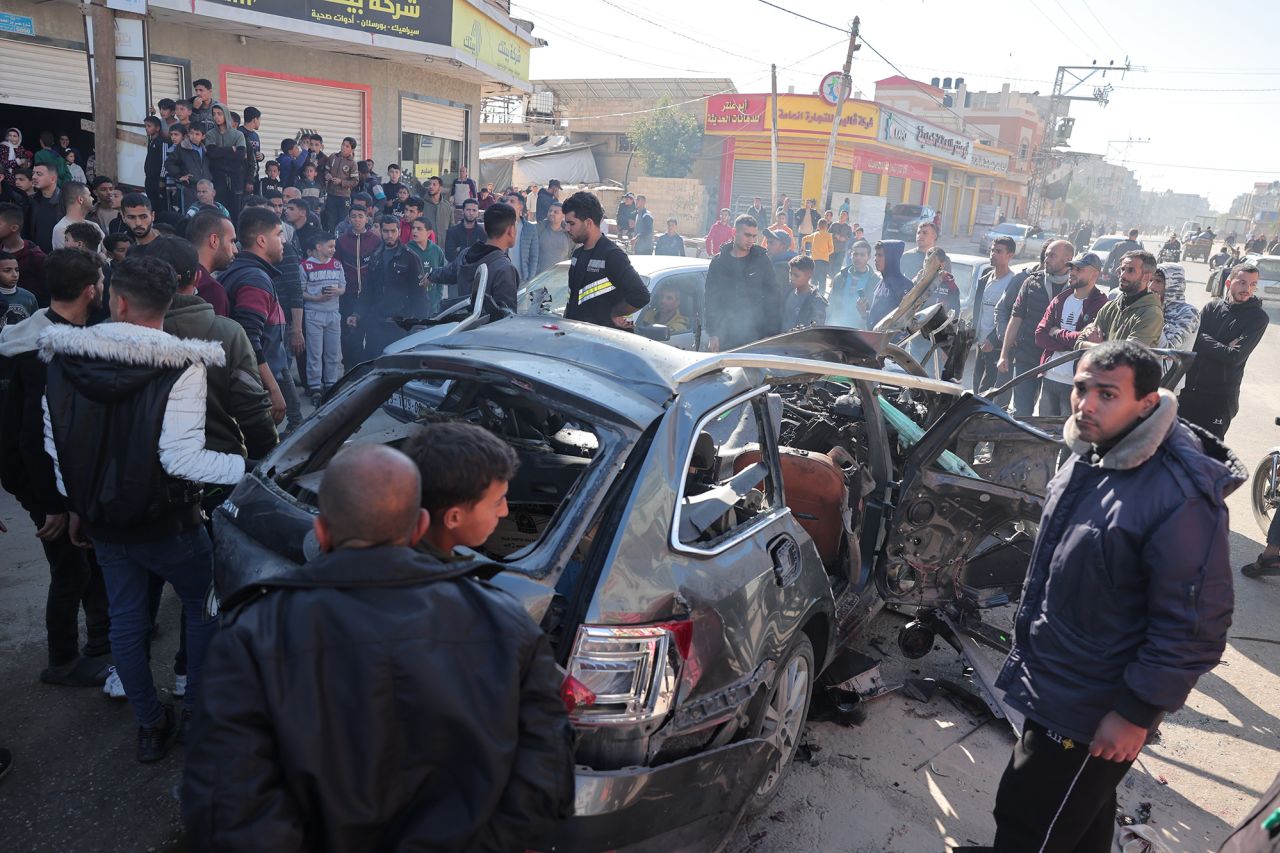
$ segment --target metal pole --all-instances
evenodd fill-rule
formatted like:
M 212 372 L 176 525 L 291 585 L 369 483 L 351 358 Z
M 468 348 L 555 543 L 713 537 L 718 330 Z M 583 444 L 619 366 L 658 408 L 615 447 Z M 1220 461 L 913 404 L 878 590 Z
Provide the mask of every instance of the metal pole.
M 117 87 L 117 73 L 115 19 L 113 10 L 100 2 L 87 6 L 84 12 L 92 22 L 92 47 L 94 59 L 93 66 L 95 78 L 93 90 L 94 140 L 95 157 L 99 174 L 119 175 L 118 162 L 117 124 L 119 119 L 116 93 Z
M 775 63 L 771 67 L 772 86 L 771 91 L 771 192 L 768 213 L 769 222 L 758 223 L 762 229 L 769 226 L 773 220 L 773 212 L 780 204 L 778 193 L 778 135 L 779 137 L 777 114 L 778 95 L 777 90 L 777 67 Z
M 861 20 L 856 16 L 852 23 L 848 48 L 840 82 L 840 87 L 834 114 L 825 160 L 819 211 L 825 210 L 828 204 L 832 168 L 839 128 L 844 105 L 851 90 L 851 65 L 854 52 L 860 47 L 856 44 Z

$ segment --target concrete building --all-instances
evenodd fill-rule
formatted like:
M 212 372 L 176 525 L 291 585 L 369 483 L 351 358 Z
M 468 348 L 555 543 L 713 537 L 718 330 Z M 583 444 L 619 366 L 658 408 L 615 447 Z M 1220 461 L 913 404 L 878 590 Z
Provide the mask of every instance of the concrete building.
M 623 78 L 619 79 L 565 79 L 532 81 L 533 94 L 493 99 L 486 104 L 481 131 L 482 143 L 533 140 L 552 133 L 566 135 L 571 141 L 591 144 L 601 180 L 626 186 L 638 178 L 648 177 L 628 135 L 637 117 L 665 103 L 702 121 L 705 99 L 714 94 L 737 91 L 728 78 Z M 705 138 L 690 177 L 712 185 L 718 176 L 720 154 L 719 141 Z
M 1144 224 L 1153 228 L 1167 228 L 1171 230 L 1179 231 L 1184 223 L 1189 221 L 1203 223 L 1212 219 L 1211 203 L 1205 196 L 1189 193 L 1176 193 L 1170 190 L 1162 191 L 1145 191 L 1141 192 L 1142 206 L 1141 219 Z
M 1250 191 L 1240 195 L 1233 201 L 1229 216 L 1247 219 L 1253 229 L 1270 233 L 1275 230 L 1280 218 L 1280 180 L 1270 182 L 1256 182 Z
M 979 205 L 994 205 L 1006 219 L 1018 221 L 1025 216 L 1028 188 L 1033 167 L 1033 158 L 1043 138 L 1049 111 L 1049 98 L 1038 94 L 1015 91 L 1005 83 L 998 92 L 968 91 L 963 78 L 933 78 L 930 84 L 900 76 L 892 76 L 876 82 L 875 99 L 882 104 L 904 110 L 918 117 L 974 138 L 982 145 L 1007 153 L 1009 159 L 1007 173 L 999 179 L 981 183 L 979 190 Z
M 1103 155 L 1081 153 L 1064 156 L 1064 160 L 1070 163 L 1072 172 L 1070 190 L 1067 196 L 1067 206 L 1073 209 L 1071 218 L 1091 221 L 1095 223 L 1116 223 L 1121 231 L 1141 225 L 1143 212 L 1141 187 L 1131 169 L 1105 161 Z
M 267 157 L 279 150 L 280 140 L 310 129 L 323 134 L 327 151 L 336 151 L 344 135 L 358 139 L 357 157 L 374 159 L 380 172 L 393 161 L 420 179 L 434 174 L 450 179 L 463 164 L 476 171 L 481 102 L 488 95 L 529 92 L 529 52 L 536 44 L 529 23 L 510 18 L 508 2 L 473 0 L 352 0 L 120 0 L 115 8 L 133 7 L 138 14 L 67 0 L 12 0 L 5 6 L 14 31 L 0 33 L 0 91 L 4 92 L 7 124 L 17 124 L 31 141 L 41 129 L 72 133 L 74 145 L 103 150 L 117 144 L 118 156 L 98 169 L 124 183 L 141 184 L 141 121 L 159 99 L 190 96 L 194 79 L 210 79 L 215 97 L 237 112 L 252 104 L 262 111 L 260 137 Z M 116 99 L 93 98 L 88 73 L 87 44 L 115 79 Z M 117 35 L 115 41 L 94 37 L 86 19 Z M 116 123 L 117 133 L 103 138 L 104 122 Z

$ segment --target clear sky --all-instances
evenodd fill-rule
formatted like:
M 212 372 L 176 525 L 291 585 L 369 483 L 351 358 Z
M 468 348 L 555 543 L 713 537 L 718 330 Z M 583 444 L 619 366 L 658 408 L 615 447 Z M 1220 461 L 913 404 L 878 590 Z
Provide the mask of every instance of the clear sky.
M 1074 102 L 1073 150 L 1101 153 L 1134 169 L 1144 189 L 1202 193 L 1221 211 L 1256 181 L 1280 179 L 1280 52 L 1280 20 L 1274 0 L 1160 0 L 1028 0 L 1024 3 L 959 3 L 952 0 L 893 0 L 866 5 L 828 0 L 780 0 L 777 5 L 843 29 L 857 13 L 867 44 L 854 56 L 854 86 L 871 99 L 875 80 L 897 73 L 870 46 L 914 79 L 962 76 L 971 90 L 998 90 L 1004 81 L 1021 90 L 1051 93 L 1057 65 L 1123 64 L 1126 54 L 1136 71 L 1108 74 L 1104 83 L 1114 86 L 1109 107 Z M 731 77 L 740 92 L 768 92 L 770 62 L 779 64 L 779 91 L 814 92 L 823 74 L 841 67 L 848 41 L 839 32 L 753 0 L 647 0 L 643 4 L 619 0 L 512 0 L 512 14 L 531 20 L 550 46 L 532 51 L 532 77 Z

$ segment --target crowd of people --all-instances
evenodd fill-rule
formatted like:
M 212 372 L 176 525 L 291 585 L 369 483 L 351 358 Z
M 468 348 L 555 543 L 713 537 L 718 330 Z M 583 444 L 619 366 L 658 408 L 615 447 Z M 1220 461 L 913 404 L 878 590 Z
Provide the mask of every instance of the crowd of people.
M 302 420 L 304 394 L 314 407 L 352 366 L 378 355 L 419 320 L 473 299 L 478 270 L 486 270 L 485 312 L 516 313 L 520 286 L 558 262 L 569 261 L 566 318 L 624 330 L 639 322 L 688 329 L 674 290 L 652 297 L 630 256 L 687 253 L 676 218 L 658 235 L 644 195 L 625 194 L 615 217 L 621 242 L 607 235 L 604 205 L 589 191 L 562 198 L 558 180 L 533 192 L 477 186 L 465 169 L 417 185 L 393 162 L 382 180 L 349 136 L 329 155 L 317 133 L 284 140 L 271 160 L 261 151 L 259 110 L 229 111 L 199 79 L 192 99 L 162 102 L 147 123 L 146 187 L 128 192 L 43 134 L 35 157 L 8 134 L 0 216 L 0 481 L 29 515 L 50 567 L 45 684 L 100 689 L 130 703 L 137 724 L 137 761 L 160 762 L 181 738 L 188 746 L 181 800 L 196 849 L 311 845 L 322 826 L 332 847 L 378 829 L 387 845 L 522 850 L 573 807 L 572 739 L 549 642 L 525 611 L 479 579 L 461 548 L 478 548 L 506 514 L 506 489 L 518 464 L 511 448 L 478 426 L 434 424 L 406 452 L 369 444 L 340 452 L 324 473 L 313 534 L 321 556 L 266 586 L 224 591 L 222 628 L 204 607 L 214 565 L 208 519 L 250 467 Z M 1094 753 L 1114 763 L 1082 783 L 1092 797 L 1076 823 L 1101 834 L 1108 800 L 1158 715 L 1155 693 L 1179 705 L 1216 648 L 1230 596 L 1218 585 L 1191 615 L 1206 611 L 1214 634 L 1193 650 L 1175 688 L 1158 666 L 1141 675 L 1141 695 L 1097 714 L 1125 677 L 1113 671 L 1088 688 L 1089 705 L 1055 719 L 1046 695 L 1068 705 L 1080 695 L 1058 685 L 1043 693 L 1045 642 L 1025 626 L 1044 607 L 1044 582 L 1082 559 L 1078 531 L 1119 524 L 1092 502 L 1075 500 L 1115 464 L 1143 472 L 1126 491 L 1179 500 L 1134 522 L 1145 533 L 1173 517 L 1211 533 L 1214 567 L 1224 560 L 1222 492 L 1205 484 L 1235 474 L 1215 453 L 1236 412 L 1245 364 L 1267 328 L 1254 264 L 1232 266 L 1226 295 L 1198 312 L 1185 302 L 1185 270 L 1134 245 L 1107 259 L 1055 239 L 1032 269 L 1014 272 L 1015 241 L 997 237 L 973 309 L 978 351 L 973 387 L 983 391 L 1077 349 L 1087 354 L 1014 388 L 1014 415 L 1070 416 L 1065 440 L 1075 455 L 1052 489 L 1073 499 L 1036 553 L 1004 685 L 1034 721 L 997 799 L 997 824 L 1015 847 L 1054 823 L 1049 797 L 1028 804 L 1026 792 L 1081 772 L 1053 732 L 1094 741 Z M 871 329 L 899 313 L 922 276 L 932 277 L 923 304 L 959 310 L 959 292 L 931 221 L 918 226 L 914 247 L 897 240 L 868 241 L 846 207 L 827 211 L 783 197 L 771 211 L 760 199 L 733 221 L 725 208 L 706 234 L 705 348 L 720 352 L 793 329 L 827 324 Z M 152 678 L 151 646 L 165 584 L 180 598 L 182 635 L 167 705 Z M 1179 398 L 1158 389 L 1163 362 L 1150 349 L 1196 352 Z M 1189 486 L 1152 461 L 1160 447 L 1196 470 Z M 488 673 L 485 690 L 445 699 L 439 684 L 475 683 L 474 670 Z M 1118 555 L 1130 569 L 1156 558 L 1178 566 L 1176 536 L 1159 555 Z M 286 724 L 299 707 L 341 731 Z M 1280 568 L 1280 529 L 1261 557 L 1258 566 Z M 1124 602 L 1111 626 L 1135 621 L 1144 604 Z M 1111 294 L 1098 287 L 1099 274 L 1114 262 L 1119 282 Z M 1126 382 L 1124 406 L 1106 397 L 1115 376 Z M 292 650 L 287 674 L 279 650 Z

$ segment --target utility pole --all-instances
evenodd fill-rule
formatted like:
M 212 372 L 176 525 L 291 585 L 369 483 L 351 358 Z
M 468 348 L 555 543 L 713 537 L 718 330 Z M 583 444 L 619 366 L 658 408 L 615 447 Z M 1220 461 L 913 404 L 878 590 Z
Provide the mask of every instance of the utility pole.
M 819 210 L 825 210 L 829 199 L 831 175 L 839 128 L 845 103 L 851 91 L 851 66 L 854 52 L 861 48 L 857 43 L 860 25 L 860 17 L 854 17 L 852 24 L 849 43 L 840 81 L 839 92 L 835 109 L 825 160 Z
M 1126 57 L 1124 66 L 1116 66 L 1114 60 L 1105 66 L 1099 66 L 1096 61 L 1089 66 L 1059 66 L 1056 75 L 1044 135 L 1034 156 L 1032 177 L 1029 186 L 1027 221 L 1032 226 L 1042 225 L 1040 219 L 1044 212 L 1045 200 L 1044 195 L 1060 123 L 1067 113 L 1066 106 L 1071 101 L 1084 101 L 1093 102 L 1103 107 L 1108 105 L 1113 88 L 1110 84 L 1093 85 L 1090 94 L 1083 94 L 1082 89 L 1090 80 L 1099 75 L 1103 79 L 1109 71 L 1119 71 L 1123 77 L 1129 71 L 1142 71 L 1146 68 L 1133 68 Z
M 777 171 L 778 167 L 778 140 L 779 136 L 777 116 L 778 104 L 777 81 L 777 65 L 772 63 L 771 68 L 772 89 L 771 87 L 771 193 L 768 209 L 770 222 L 772 222 L 772 212 L 779 204 Z M 758 224 L 762 229 L 768 227 L 769 223 L 762 222 Z

